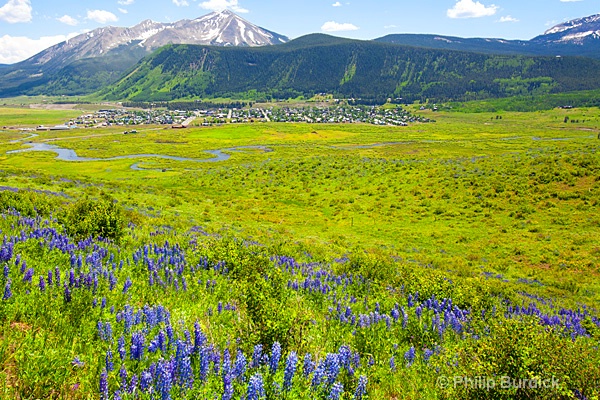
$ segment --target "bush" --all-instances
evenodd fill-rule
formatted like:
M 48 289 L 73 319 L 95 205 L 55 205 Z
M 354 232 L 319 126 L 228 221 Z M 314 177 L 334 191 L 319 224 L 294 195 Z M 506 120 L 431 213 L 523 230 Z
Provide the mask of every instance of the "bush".
M 125 219 L 122 210 L 113 199 L 103 194 L 100 199 L 94 200 L 87 198 L 78 201 L 67 209 L 62 221 L 70 234 L 79 238 L 98 237 L 119 241 L 123 235 L 125 226 Z

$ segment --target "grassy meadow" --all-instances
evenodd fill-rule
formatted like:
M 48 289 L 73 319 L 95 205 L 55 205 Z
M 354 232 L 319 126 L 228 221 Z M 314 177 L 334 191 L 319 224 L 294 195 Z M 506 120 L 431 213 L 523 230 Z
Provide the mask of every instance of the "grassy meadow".
M 0 258 L 4 295 L 0 308 L 0 398 L 142 399 L 216 398 L 221 399 L 598 399 L 600 395 L 600 243 L 600 110 L 596 108 L 526 112 L 470 113 L 413 111 L 438 122 L 404 127 L 257 123 L 177 130 L 158 126 L 138 127 L 136 135 L 123 135 L 123 127 L 46 132 L 19 142 L 30 134 L 0 128 L 1 231 Z M 28 141 L 51 144 L 76 151 L 81 157 L 106 158 L 147 153 L 206 160 L 212 157 L 206 150 L 223 150 L 231 158 L 217 162 L 178 161 L 151 157 L 83 162 L 59 161 L 53 152 L 6 153 L 25 148 Z M 40 110 L 0 107 L 0 126 L 27 127 L 62 123 L 81 112 L 70 110 Z M 500 386 L 501 377 L 512 378 L 511 385 Z

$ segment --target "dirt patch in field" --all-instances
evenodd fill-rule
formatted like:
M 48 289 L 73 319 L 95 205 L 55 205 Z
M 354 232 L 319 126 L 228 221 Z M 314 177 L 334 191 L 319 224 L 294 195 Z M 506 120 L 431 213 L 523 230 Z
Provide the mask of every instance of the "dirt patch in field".
M 57 110 L 78 110 L 75 108 L 79 105 L 77 104 L 31 104 L 29 107 L 32 109 Z
M 14 330 L 16 330 L 22 332 L 26 332 L 32 329 L 31 325 L 19 322 L 14 322 L 10 324 L 10 327 Z

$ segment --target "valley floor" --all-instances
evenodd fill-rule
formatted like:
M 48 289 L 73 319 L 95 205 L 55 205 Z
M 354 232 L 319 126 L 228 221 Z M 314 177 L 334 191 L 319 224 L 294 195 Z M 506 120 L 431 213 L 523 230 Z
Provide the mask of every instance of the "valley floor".
M 414 110 L 438 122 L 404 127 L 260 123 L 172 130 L 157 126 L 138 127 L 135 135 L 122 135 L 122 127 L 37 133 L 35 138 L 14 130 L 0 131 L 1 228 L 0 266 L 4 266 L 4 298 L 0 306 L 0 359 L 3 396 L 27 398 L 174 398 L 261 398 L 261 389 L 266 398 L 393 398 L 598 398 L 599 371 L 600 231 L 600 109 L 592 108 L 525 113 L 448 113 Z M 49 110 L 18 113 L 0 108 L 0 126 L 60 123 L 77 111 Z M 26 152 L 28 142 L 49 144 L 76 152 L 79 161 L 61 161 L 53 151 Z M 100 220 L 117 233 L 118 242 L 83 238 Z M 107 217 L 86 221 L 85 215 L 99 210 Z M 117 230 L 113 217 L 128 224 Z M 228 157 L 212 159 L 217 150 Z M 502 387 L 501 378 L 512 379 Z

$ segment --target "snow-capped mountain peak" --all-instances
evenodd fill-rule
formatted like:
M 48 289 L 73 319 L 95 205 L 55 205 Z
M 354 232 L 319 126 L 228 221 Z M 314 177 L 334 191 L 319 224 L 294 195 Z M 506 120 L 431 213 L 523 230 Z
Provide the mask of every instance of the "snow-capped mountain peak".
M 537 37 L 533 40 L 539 42 L 562 43 L 584 44 L 587 41 L 600 39 L 600 14 L 590 16 L 569 21 L 555 26 L 546 31 L 543 35 Z
M 24 62 L 42 66 L 49 63 L 65 65 L 78 59 L 102 56 L 113 50 L 123 46 L 136 45 L 148 52 L 168 44 L 190 44 L 224 46 L 263 46 L 284 43 L 288 41 L 286 37 L 256 26 L 228 10 L 214 12 L 193 20 L 183 20 L 172 23 L 162 23 L 149 20 L 143 21 L 132 27 L 104 27 L 82 34 L 67 41 L 51 47 Z

